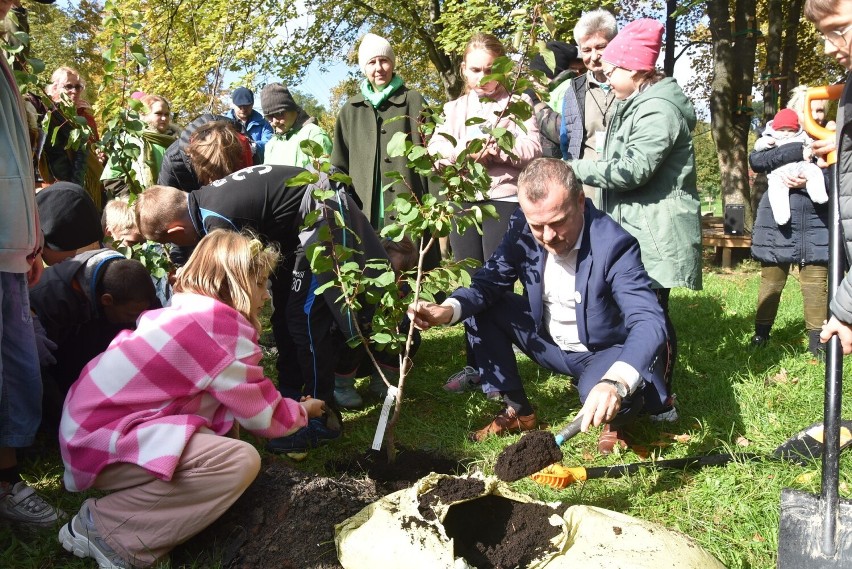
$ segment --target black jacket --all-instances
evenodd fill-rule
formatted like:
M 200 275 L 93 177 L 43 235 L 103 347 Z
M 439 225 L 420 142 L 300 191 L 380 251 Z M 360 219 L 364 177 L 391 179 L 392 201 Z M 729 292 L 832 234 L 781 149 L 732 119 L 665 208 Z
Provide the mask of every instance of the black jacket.
M 791 215 L 790 222 L 781 227 L 775 222 L 769 201 L 768 192 L 764 193 L 759 203 L 752 234 L 752 256 L 759 261 L 772 264 L 793 263 L 798 265 L 813 264 L 828 264 L 828 204 L 814 204 L 808 196 L 807 192 L 803 190 L 790 190 L 790 203 Z M 768 150 L 752 152 L 749 157 L 752 168 L 757 173 L 767 173 L 785 164 L 802 160 L 802 144 L 787 144 Z

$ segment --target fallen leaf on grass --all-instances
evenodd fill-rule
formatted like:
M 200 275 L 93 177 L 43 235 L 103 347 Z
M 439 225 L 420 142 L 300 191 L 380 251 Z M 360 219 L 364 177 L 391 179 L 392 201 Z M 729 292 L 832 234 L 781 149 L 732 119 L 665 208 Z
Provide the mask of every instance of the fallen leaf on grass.
M 774 384 L 786 384 L 790 382 L 787 370 L 783 368 L 777 373 L 773 377 L 769 377 L 764 380 L 764 384 L 767 386 Z
M 689 443 L 691 439 L 691 435 L 687 433 L 678 434 L 665 432 L 659 434 L 665 439 L 669 439 L 681 444 L 685 444 Z
M 649 449 L 643 445 L 634 445 L 630 447 L 633 452 L 642 459 L 646 460 L 650 455 Z
M 741 436 L 736 439 L 736 445 L 742 447 L 746 447 L 750 445 L 751 441 L 745 437 Z
M 817 474 L 816 472 L 806 472 L 796 477 L 796 482 L 802 484 L 806 484 L 810 482 L 814 479 Z

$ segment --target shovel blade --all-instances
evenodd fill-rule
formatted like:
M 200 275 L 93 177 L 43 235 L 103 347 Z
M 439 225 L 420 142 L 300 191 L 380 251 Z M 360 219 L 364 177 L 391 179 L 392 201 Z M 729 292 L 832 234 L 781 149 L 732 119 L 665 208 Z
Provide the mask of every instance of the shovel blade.
M 836 569 L 852 567 L 852 501 L 839 499 L 836 510 L 836 526 L 834 534 L 829 536 L 827 544 L 824 529 L 828 504 L 817 495 L 784 488 L 781 495 L 781 515 L 779 531 L 777 569 Z

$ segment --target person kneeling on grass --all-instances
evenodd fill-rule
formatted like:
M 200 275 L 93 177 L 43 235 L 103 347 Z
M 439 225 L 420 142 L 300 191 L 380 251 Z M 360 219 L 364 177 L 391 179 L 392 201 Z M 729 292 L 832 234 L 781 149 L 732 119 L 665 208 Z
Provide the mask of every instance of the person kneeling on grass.
M 174 285 L 175 293 L 170 307 L 143 313 L 135 331 L 123 331 L 100 356 L 90 362 L 68 394 L 60 427 L 60 449 L 65 466 L 64 483 L 68 490 L 78 492 L 92 488 L 112 492 L 102 498 L 85 500 L 78 514 L 58 531 L 61 545 L 76 556 L 95 558 L 101 568 L 147 567 L 219 518 L 239 497 L 258 475 L 261 457 L 251 444 L 228 436 L 237 423 L 258 436 L 279 437 L 295 431 L 323 413 L 324 401 L 309 398 L 299 403 L 282 397 L 260 367 L 261 351 L 257 343 L 260 311 L 269 296 L 265 285 L 279 254 L 263 247 L 260 241 L 239 233 L 218 230 L 203 238 Z
M 605 423 L 597 449 L 603 454 L 610 454 L 616 445 L 627 448 L 623 427 L 641 413 L 650 415 L 653 420 L 675 421 L 677 417 L 664 381 L 666 333 L 665 319 L 641 260 L 638 241 L 586 199 L 581 184 L 570 166 L 558 159 L 543 158 L 534 161 L 519 175 L 518 192 L 519 210 L 513 215 L 503 241 L 485 265 L 474 274 L 470 287 L 457 289 L 442 305 L 422 301 L 408 311 L 418 329 L 465 320 L 486 394 L 499 393 L 505 406 L 491 423 L 470 435 L 472 440 L 535 429 L 538 422 L 519 375 L 512 345 L 518 346 L 533 361 L 550 370 L 573 377 L 582 403 L 582 430 Z M 525 296 L 512 292 L 517 279 L 524 285 Z

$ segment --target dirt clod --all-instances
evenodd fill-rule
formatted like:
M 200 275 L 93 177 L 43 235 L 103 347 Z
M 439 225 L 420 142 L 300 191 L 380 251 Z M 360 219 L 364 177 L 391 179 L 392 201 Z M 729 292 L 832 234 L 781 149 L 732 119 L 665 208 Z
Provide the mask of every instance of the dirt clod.
M 563 457 L 562 451 L 556 443 L 554 435 L 548 431 L 538 430 L 526 432 L 517 442 L 506 447 L 499 456 L 495 465 L 495 473 L 498 478 L 507 482 L 513 482 L 530 475 L 550 465 L 561 461 Z

